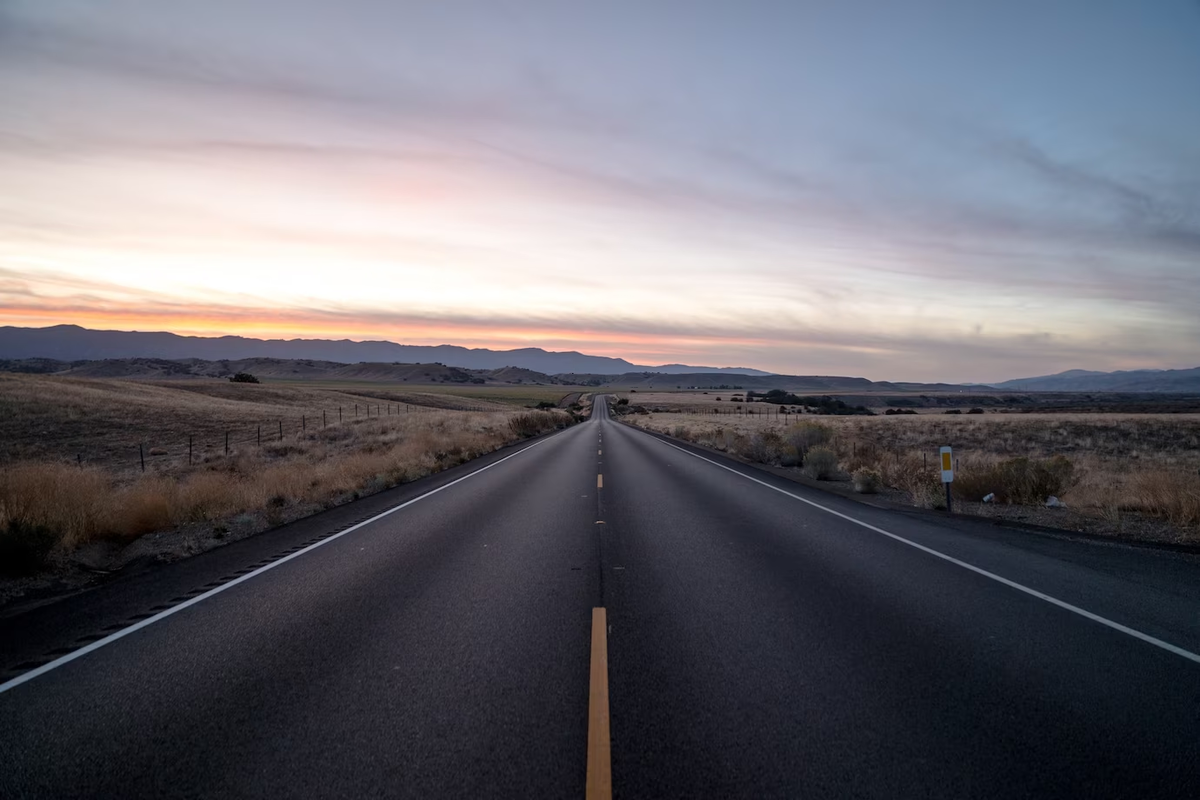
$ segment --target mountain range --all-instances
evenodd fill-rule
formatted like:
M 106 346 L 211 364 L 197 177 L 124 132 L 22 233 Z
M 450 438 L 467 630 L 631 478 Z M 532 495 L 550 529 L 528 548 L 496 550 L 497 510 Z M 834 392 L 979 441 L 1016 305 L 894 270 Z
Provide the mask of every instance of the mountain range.
M 1145 392 L 1168 393 L 1200 392 L 1200 367 L 1189 369 L 1159 370 L 1141 370 L 1106 372 L 1071 370 L 1053 375 L 1018 379 L 991 384 L 994 388 L 1017 391 L 1054 392 Z
M 508 350 L 474 349 L 451 345 L 424 346 L 404 345 L 386 341 L 361 341 L 316 339 L 264 340 L 236 336 L 208 337 L 183 336 L 167 332 L 136 332 L 86 329 L 72 324 L 42 328 L 0 327 L 0 359 L 42 358 L 68 361 L 138 358 L 224 360 L 267 358 L 337 362 L 438 363 L 462 368 L 489 370 L 512 366 L 548 374 L 577 373 L 608 375 L 647 371 L 672 374 L 717 373 L 765 377 L 769 372 L 741 367 L 713 367 L 672 364 L 652 366 L 634 364 L 623 359 L 569 352 L 547 351 L 537 347 Z
M 830 376 L 786 376 L 744 367 L 712 367 L 677 364 L 639 365 L 617 358 L 533 348 L 506 350 L 474 349 L 451 345 L 417 346 L 389 342 L 315 339 L 265 340 L 236 336 L 198 337 L 162 332 L 91 330 L 71 324 L 42 328 L 0 327 L 0 360 L 12 362 L 39 359 L 63 363 L 45 366 L 46 371 L 68 370 L 78 375 L 108 372 L 137 375 L 203 374 L 228 368 L 228 362 L 263 360 L 323 362 L 319 365 L 255 365 L 290 375 L 311 372 L 341 376 L 349 366 L 370 364 L 378 379 L 416 380 L 434 377 L 425 370 L 379 370 L 379 366 L 428 365 L 489 372 L 470 377 L 506 381 L 497 370 L 530 370 L 532 374 L 521 377 L 523 382 L 558 382 L 580 385 L 685 385 L 713 388 L 735 383 L 746 388 L 792 388 L 807 391 L 969 391 L 985 389 L 1020 392 L 1200 393 L 1200 368 L 1104 372 L 1072 370 L 1056 374 L 984 384 L 963 385 L 874 382 L 861 378 Z M 213 366 L 148 364 L 72 364 L 133 359 L 224 362 Z M 37 365 L 23 364 L 18 369 L 42 371 Z M 665 374 L 672 376 L 670 382 L 656 378 Z M 448 375 L 437 380 L 458 380 Z

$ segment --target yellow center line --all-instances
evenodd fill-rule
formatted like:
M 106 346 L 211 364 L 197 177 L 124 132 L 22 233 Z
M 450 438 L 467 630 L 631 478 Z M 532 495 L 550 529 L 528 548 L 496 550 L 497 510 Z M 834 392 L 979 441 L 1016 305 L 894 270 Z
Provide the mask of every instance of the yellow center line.
M 602 474 L 598 474 L 597 479 L 597 488 L 603 488 L 603 478 Z
M 588 740 L 586 792 L 586 800 L 610 800 L 612 795 L 610 723 L 609 718 L 607 639 L 606 608 L 594 608 L 592 615 Z

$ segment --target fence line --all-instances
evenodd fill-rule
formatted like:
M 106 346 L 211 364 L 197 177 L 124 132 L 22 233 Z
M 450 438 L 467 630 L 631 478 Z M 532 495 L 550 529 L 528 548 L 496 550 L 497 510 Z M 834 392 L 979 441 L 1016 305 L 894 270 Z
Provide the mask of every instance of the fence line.
M 202 462 L 215 451 L 221 455 L 228 457 L 240 446 L 252 445 L 259 448 L 286 441 L 290 437 L 297 441 L 307 434 L 310 426 L 316 431 L 364 420 L 443 412 L 456 413 L 499 412 L 507 409 L 478 405 L 456 408 L 445 408 L 407 403 L 360 403 L 317 410 L 313 413 L 302 413 L 297 417 L 280 417 L 272 421 L 251 423 L 247 425 L 227 425 L 223 433 L 201 434 L 206 438 L 202 441 L 194 434 L 188 434 L 186 444 L 181 439 L 172 444 L 173 453 L 158 444 L 152 445 L 146 438 L 122 448 L 129 455 L 112 455 L 113 448 L 107 448 L 108 454 L 90 457 L 83 452 L 76 452 L 74 461 L 80 468 L 91 465 L 145 472 L 165 463 L 176 462 L 190 466 Z M 248 429 L 251 433 L 235 438 L 233 434 Z

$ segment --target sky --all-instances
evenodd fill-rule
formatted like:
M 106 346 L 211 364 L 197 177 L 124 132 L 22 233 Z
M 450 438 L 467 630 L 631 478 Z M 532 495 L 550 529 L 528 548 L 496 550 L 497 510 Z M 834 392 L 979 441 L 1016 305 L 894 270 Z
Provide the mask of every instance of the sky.
M 756 367 L 781 373 L 859 375 L 878 380 L 991 381 L 1074 369 L 1188 368 L 1200 365 L 1200 3 L 1195 0 L 727 2 L 652 0 L 439 2 L 266 0 L 0 0 L 0 325 L 56 325 L 208 335 L 370 339 L 501 348 L 534 346 L 622 357 L 634 362 Z

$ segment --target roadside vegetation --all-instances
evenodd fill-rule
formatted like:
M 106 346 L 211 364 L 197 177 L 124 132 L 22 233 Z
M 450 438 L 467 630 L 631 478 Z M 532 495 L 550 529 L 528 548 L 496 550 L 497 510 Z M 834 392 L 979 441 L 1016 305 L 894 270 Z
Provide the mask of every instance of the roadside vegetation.
M 725 452 L 753 462 L 795 469 L 815 480 L 842 482 L 863 494 L 882 493 L 897 501 L 923 507 L 945 507 L 937 454 L 942 444 L 955 447 L 954 495 L 970 512 L 1129 536 L 1200 541 L 1200 414 L 1174 414 L 906 415 L 863 417 L 767 417 L 656 412 L 624 415 L 632 424 Z M 1171 527 L 1169 535 L 1146 524 L 1149 519 Z
M 498 403 L 485 412 L 426 406 L 406 410 L 393 398 L 391 413 L 364 410 L 375 398 L 332 390 L 228 382 L 163 384 L 0 376 L 0 432 L 5 436 L 0 455 L 0 575 L 26 575 L 67 560 L 80 549 L 102 546 L 110 555 L 105 564 L 119 566 L 119 551 L 149 534 L 175 533 L 156 556 L 181 556 L 455 466 L 519 440 L 563 428 L 582 418 L 571 410 L 522 408 Z M 262 421 L 287 417 L 287 427 L 273 427 L 267 440 L 237 438 L 225 454 L 223 430 L 256 431 Z M 341 405 L 343 422 L 318 425 L 319 411 L 301 428 L 299 414 Z M 136 446 L 144 440 L 143 451 L 154 454 L 143 472 Z M 358 401 L 359 417 L 346 414 Z

